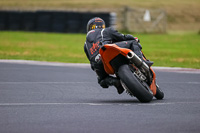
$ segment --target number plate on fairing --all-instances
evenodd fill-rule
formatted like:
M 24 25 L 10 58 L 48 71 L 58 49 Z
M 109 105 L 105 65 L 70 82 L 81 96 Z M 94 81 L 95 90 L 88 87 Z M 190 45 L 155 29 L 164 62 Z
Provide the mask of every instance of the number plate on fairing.
M 144 81 L 146 80 L 146 77 L 142 74 L 140 70 L 139 69 L 135 71 L 134 74 L 136 76 L 141 80 Z

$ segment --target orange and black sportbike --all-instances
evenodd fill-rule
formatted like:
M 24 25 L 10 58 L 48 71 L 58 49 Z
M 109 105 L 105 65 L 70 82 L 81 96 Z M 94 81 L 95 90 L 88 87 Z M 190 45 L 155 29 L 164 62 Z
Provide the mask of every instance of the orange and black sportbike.
M 132 50 L 124 48 L 120 48 L 120 47 L 114 44 L 107 44 L 102 47 L 101 48 L 99 52 L 101 56 L 102 62 L 103 62 L 105 71 L 110 75 L 114 75 L 118 77 L 123 87 L 127 92 L 129 94 L 136 97 L 140 102 L 148 102 L 152 101 L 153 97 L 153 96 L 157 99 L 163 99 L 164 95 L 164 94 L 156 83 L 156 75 L 152 68 L 150 67 L 135 54 Z

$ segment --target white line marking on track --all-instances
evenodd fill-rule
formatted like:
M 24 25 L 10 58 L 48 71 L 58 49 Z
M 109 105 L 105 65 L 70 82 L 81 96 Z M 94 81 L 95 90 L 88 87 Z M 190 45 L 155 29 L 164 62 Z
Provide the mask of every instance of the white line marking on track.
M 168 84 L 200 84 L 200 82 L 158 82 L 161 84 L 165 83 Z
M 93 83 L 97 83 L 95 82 L 0 82 L 0 84 L 84 84 Z
M 104 104 L 98 103 L 0 103 L 0 106 L 41 106 L 42 104 L 42 106 L 57 105 L 87 105 L 96 106 L 99 105 L 97 106 L 101 105 L 105 105 L 103 106 L 107 105 L 111 105 L 113 104 L 108 104 L 102 103 Z
M 2 59 L 1 61 L 0 59 L 0 63 L 11 63 L 22 64 L 35 65 L 52 66 L 64 66 L 73 67 L 86 68 L 90 68 L 90 64 L 84 63 L 65 63 L 51 62 L 39 61 L 23 60 L 10 60 Z M 200 74 L 200 69 L 185 68 L 173 67 L 161 67 L 153 66 L 152 68 L 157 71 L 166 72 L 170 72 L 183 73 Z
M 200 104 L 200 102 L 168 102 L 164 103 L 141 103 L 137 104 L 133 103 L 134 104 L 127 103 L 129 104 L 123 103 L 125 104 L 119 103 L 0 103 L 0 107 L 3 106 L 50 106 L 55 105 L 53 106 L 60 105 L 82 105 L 97 106 L 111 106 L 115 105 L 124 106 L 129 106 L 133 105 L 134 107 L 134 105 L 143 106 L 157 106 L 168 105 L 183 104 Z
M 67 63 L 51 62 L 40 61 L 24 60 L 0 60 L 0 63 L 13 63 L 20 64 L 35 65 L 50 66 L 66 66 L 73 67 L 86 68 L 90 68 L 90 64 L 82 63 Z

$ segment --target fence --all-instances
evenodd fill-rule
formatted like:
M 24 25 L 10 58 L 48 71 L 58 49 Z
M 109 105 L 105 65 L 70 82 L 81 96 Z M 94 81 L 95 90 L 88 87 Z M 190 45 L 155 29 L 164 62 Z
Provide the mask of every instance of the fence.
M 97 16 L 100 17 L 105 20 L 106 26 L 111 26 L 115 23 L 115 19 L 116 15 L 112 13 L 101 13 L 81 12 L 77 12 L 57 11 L 37 11 L 33 12 L 23 11 L 0 11 L 0 30 L 14 30 L 21 31 L 19 30 L 26 31 L 34 31 L 51 32 L 55 32 L 82 33 L 86 33 L 86 26 L 89 19 Z
M 127 30 L 131 32 L 157 32 L 161 33 L 166 32 L 167 22 L 166 18 L 166 14 L 165 11 L 157 9 L 145 10 L 147 9 L 136 9 L 127 7 L 126 6 L 122 12 L 121 19 L 122 28 L 123 30 Z

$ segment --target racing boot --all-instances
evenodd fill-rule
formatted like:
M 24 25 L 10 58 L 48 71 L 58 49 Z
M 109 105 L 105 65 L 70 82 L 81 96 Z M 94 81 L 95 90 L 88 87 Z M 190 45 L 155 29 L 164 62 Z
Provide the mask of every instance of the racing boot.
M 136 52 L 136 55 L 144 62 L 150 67 L 152 66 L 154 62 L 151 61 L 147 59 L 146 58 L 142 52 L 143 51 L 140 51 Z
M 146 60 L 142 59 L 150 68 L 152 66 L 154 62 L 150 61 L 151 60 Z
M 108 86 L 115 86 L 117 90 L 118 94 L 122 94 L 124 91 L 124 89 L 121 84 L 119 79 L 118 79 L 114 77 L 109 76 L 104 79 L 105 80 L 100 81 L 100 85 L 102 86 L 103 85 L 106 89 L 107 87 Z
M 151 61 L 147 59 L 146 58 L 142 52 L 143 51 L 139 51 L 135 53 L 137 54 L 137 56 L 150 67 L 152 66 L 154 62 Z
M 150 67 L 153 65 L 153 62 L 149 60 L 146 59 L 148 58 L 146 58 L 141 50 L 142 50 L 142 47 L 140 43 L 139 42 L 141 41 L 136 41 L 139 43 L 133 43 L 132 48 L 131 46 L 131 51 L 132 49 L 134 53 L 144 62 Z

